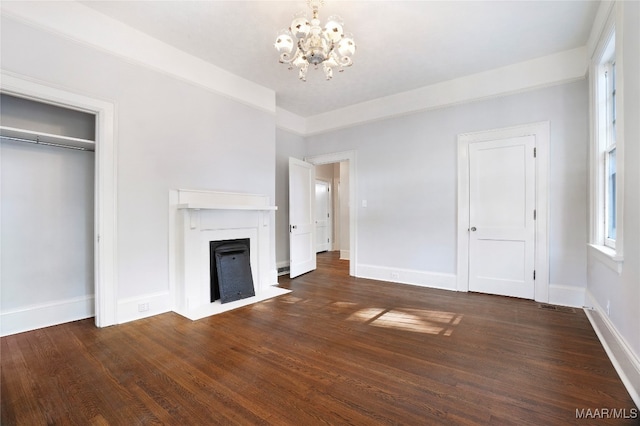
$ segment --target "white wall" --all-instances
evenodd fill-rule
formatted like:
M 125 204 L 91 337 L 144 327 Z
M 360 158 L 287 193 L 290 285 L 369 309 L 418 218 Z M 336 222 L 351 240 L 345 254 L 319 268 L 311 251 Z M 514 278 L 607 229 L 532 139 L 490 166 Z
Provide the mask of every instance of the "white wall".
M 93 98 L 109 100 L 116 105 L 117 181 L 117 280 L 118 316 L 120 320 L 155 314 L 171 309 L 172 301 L 169 293 L 168 200 L 170 189 L 185 188 L 265 194 L 275 200 L 275 114 L 240 103 L 196 85 L 88 46 L 3 16 L 1 29 L 2 66 L 4 70 Z M 131 311 L 140 301 L 151 300 L 149 310 L 143 314 Z
M 315 155 L 352 150 L 357 150 L 358 256 L 358 271 L 375 271 L 368 266 L 377 265 L 378 270 L 404 269 L 424 280 L 424 284 L 450 288 L 456 269 L 456 136 L 461 133 L 491 129 L 549 120 L 551 124 L 550 201 L 550 282 L 578 306 L 583 305 L 586 282 L 586 210 L 587 206 L 586 173 L 588 140 L 587 111 L 587 83 L 583 80 L 503 97 L 418 113 L 309 137 L 307 155 Z M 367 200 L 367 207 L 362 207 L 362 200 Z
M 620 130 L 624 138 L 624 174 L 617 177 L 624 179 L 623 218 L 624 259 L 621 275 L 606 266 L 596 254 L 594 250 L 589 250 L 588 263 L 588 297 L 587 304 L 595 309 L 595 325 L 605 346 L 615 360 L 615 364 L 636 403 L 640 405 L 640 207 L 640 24 L 640 2 L 617 2 L 616 7 L 623 6 L 623 11 L 616 11 L 616 49 L 622 48 L 623 97 L 624 121 Z M 605 313 L 608 304 L 610 308 L 610 314 Z
M 94 289 L 93 252 L 93 215 L 94 153 L 3 140 L 0 147 L 2 191 L 1 212 L 2 272 L 0 290 L 2 294 L 0 312 L 5 313 L 28 307 L 82 297 L 93 298 Z

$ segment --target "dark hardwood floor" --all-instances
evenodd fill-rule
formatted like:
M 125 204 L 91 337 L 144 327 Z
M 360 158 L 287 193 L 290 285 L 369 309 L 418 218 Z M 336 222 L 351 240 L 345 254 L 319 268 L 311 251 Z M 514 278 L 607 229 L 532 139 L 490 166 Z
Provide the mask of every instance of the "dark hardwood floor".
M 480 294 L 451 292 L 348 277 L 348 262 L 338 260 L 333 252 L 319 255 L 318 270 L 292 280 L 281 276 L 281 285 L 293 291 L 287 295 L 194 322 L 172 313 L 102 329 L 95 328 L 91 319 L 1 338 L 1 422 L 3 426 L 48 424 L 111 425 L 161 424 L 176 425 L 243 424 L 305 425 L 328 424 L 489 425 L 639 424 L 637 419 L 616 419 L 601 415 L 603 408 L 631 417 L 636 409 L 583 312 L 560 312 L 540 309 L 535 302 Z M 577 412 L 593 417 L 576 419 Z

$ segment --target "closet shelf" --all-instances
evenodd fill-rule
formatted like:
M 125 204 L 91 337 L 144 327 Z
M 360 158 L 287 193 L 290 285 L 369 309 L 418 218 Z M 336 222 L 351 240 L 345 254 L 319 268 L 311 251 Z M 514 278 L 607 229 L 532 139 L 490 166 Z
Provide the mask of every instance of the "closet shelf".
M 95 151 L 95 142 L 91 140 L 51 134 L 4 126 L 0 126 L 0 136 L 19 141 L 47 145 L 91 151 Z

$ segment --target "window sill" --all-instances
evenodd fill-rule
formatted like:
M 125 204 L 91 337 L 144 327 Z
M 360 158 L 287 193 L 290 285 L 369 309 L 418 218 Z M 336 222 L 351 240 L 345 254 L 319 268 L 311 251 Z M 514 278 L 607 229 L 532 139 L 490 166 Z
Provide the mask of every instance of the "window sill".
M 618 255 L 615 250 L 605 246 L 601 245 L 592 244 L 588 244 L 591 254 L 599 261 L 608 267 L 619 275 L 622 273 L 623 257 Z

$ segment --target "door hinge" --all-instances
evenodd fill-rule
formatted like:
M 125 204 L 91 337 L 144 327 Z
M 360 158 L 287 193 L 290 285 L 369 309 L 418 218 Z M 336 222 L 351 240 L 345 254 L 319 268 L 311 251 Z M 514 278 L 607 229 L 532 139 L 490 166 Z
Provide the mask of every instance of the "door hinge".
M 328 244 L 330 241 L 328 237 L 327 242 Z
M 533 154 L 534 158 L 538 157 L 537 156 L 537 149 L 538 148 L 534 147 Z
M 533 280 L 537 279 L 536 278 L 536 272 L 534 269 L 533 274 Z
M 533 219 L 536 220 L 537 216 L 537 211 L 535 208 L 533 214 Z
M 330 192 L 330 188 L 328 186 L 327 188 L 327 192 Z
M 329 212 L 328 214 L 327 212 L 327 218 L 331 217 L 330 216 Z

